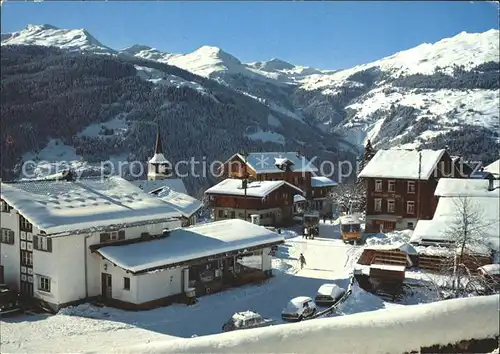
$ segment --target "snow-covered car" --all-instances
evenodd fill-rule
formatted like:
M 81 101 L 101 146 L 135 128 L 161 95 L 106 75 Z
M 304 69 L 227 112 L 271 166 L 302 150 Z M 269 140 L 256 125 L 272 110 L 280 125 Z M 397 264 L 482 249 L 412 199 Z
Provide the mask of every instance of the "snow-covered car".
M 15 312 L 20 311 L 20 303 L 19 294 L 4 284 L 0 284 L 0 316 Z
M 286 306 L 282 311 L 281 317 L 284 321 L 291 322 L 296 322 L 312 316 L 316 313 L 317 308 L 313 300 L 309 297 L 304 296 L 300 296 L 293 299 L 288 302 Z
M 261 315 L 255 312 L 251 311 L 245 311 L 236 313 L 223 325 L 222 330 L 225 332 L 236 330 L 253 328 L 269 326 L 276 322 L 274 320 L 262 317 Z
M 322 306 L 329 307 L 339 301 L 346 292 L 346 290 L 333 283 L 329 283 L 319 286 L 321 287 L 317 290 L 317 294 L 314 301 L 318 306 Z

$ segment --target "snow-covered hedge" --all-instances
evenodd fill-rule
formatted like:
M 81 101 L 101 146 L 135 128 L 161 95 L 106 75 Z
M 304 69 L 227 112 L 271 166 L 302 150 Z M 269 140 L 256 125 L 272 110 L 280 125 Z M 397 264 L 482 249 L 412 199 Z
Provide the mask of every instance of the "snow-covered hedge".
M 499 335 L 499 297 L 493 296 L 456 299 L 421 305 L 398 307 L 346 316 L 313 320 L 298 323 L 220 334 L 189 339 L 169 340 L 125 348 L 116 348 L 121 353 L 295 353 L 371 353 L 391 353 L 400 354 L 404 352 L 440 344 L 444 345 L 458 342 L 462 340 L 494 338 Z

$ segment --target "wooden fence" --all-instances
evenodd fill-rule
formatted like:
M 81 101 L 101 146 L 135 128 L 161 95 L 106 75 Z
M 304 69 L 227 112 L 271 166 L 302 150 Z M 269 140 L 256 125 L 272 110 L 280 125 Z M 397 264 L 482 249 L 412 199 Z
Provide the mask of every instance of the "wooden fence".
M 418 258 L 418 267 L 423 270 L 438 273 L 443 272 L 445 268 L 452 267 L 454 263 L 453 257 L 448 256 L 426 255 L 421 254 Z M 462 258 L 457 260 L 459 264 L 463 264 L 470 272 L 475 273 L 479 267 L 487 264 L 491 264 L 493 261 L 492 257 L 481 255 L 467 254 Z

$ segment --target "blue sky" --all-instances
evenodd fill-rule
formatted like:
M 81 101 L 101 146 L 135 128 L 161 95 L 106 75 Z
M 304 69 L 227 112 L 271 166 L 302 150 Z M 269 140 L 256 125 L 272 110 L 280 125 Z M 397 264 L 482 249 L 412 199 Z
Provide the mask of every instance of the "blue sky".
M 462 32 L 481 32 L 498 27 L 499 10 L 494 2 L 415 2 L 246 2 L 196 2 L 192 1 L 174 2 L 162 1 L 124 2 L 9 2 L 3 2 L 1 25 L 2 33 L 21 30 L 28 24 L 49 24 L 63 28 L 85 28 L 102 43 L 116 49 L 120 49 L 133 44 L 145 44 L 166 52 L 187 53 L 203 45 L 212 45 L 220 47 L 245 62 L 278 58 L 297 64 L 326 69 L 343 68 L 372 61 L 418 45 L 424 42 L 435 42 Z

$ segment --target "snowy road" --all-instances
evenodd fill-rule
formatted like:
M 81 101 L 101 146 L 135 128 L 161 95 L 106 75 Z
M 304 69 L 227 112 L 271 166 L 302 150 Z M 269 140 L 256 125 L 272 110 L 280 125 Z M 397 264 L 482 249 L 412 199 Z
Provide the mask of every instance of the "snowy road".
M 189 338 L 194 335 L 198 336 L 219 333 L 223 324 L 235 311 L 254 310 L 281 323 L 280 316 L 282 309 L 291 298 L 302 295 L 314 297 L 318 288 L 324 283 L 333 281 L 346 288 L 349 276 L 350 266 L 349 255 L 353 248 L 336 239 L 324 239 L 306 240 L 299 237 L 289 239 L 280 247 L 276 258 L 273 262 L 275 276 L 263 285 L 257 286 L 247 286 L 200 298 L 195 306 L 176 305 L 143 312 L 126 312 L 110 308 L 100 309 L 82 306 L 71 312 L 67 310 L 55 316 L 22 316 L 4 319 L 0 322 L 1 348 L 2 353 L 27 352 L 76 352 L 90 350 L 101 350 L 107 346 L 112 347 L 114 343 L 120 343 L 120 347 L 129 343 L 144 343 L 168 336 Z M 304 269 L 300 270 L 298 259 L 300 253 L 304 253 L 307 263 Z

